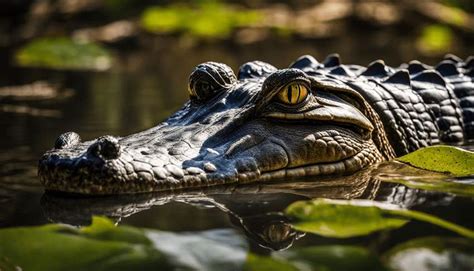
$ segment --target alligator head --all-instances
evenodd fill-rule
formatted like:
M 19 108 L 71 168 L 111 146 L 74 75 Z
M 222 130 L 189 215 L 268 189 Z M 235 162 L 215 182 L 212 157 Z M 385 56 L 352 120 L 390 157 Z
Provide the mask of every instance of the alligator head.
M 257 61 L 244 64 L 240 69 L 237 78 L 229 67 L 223 64 L 211 62 L 198 65 L 190 75 L 188 88 L 190 99 L 181 109 L 164 122 L 151 129 L 125 137 L 104 136 L 92 141 L 82 142 L 76 133 L 65 133 L 58 138 L 53 149 L 44 154 L 39 163 L 39 177 L 47 190 L 91 194 L 108 194 L 133 193 L 207 186 L 308 176 L 351 173 L 372 164 L 394 156 L 377 115 L 361 95 L 342 80 L 314 67 L 325 67 L 309 56 L 303 56 L 287 69 L 278 70 L 269 64 Z

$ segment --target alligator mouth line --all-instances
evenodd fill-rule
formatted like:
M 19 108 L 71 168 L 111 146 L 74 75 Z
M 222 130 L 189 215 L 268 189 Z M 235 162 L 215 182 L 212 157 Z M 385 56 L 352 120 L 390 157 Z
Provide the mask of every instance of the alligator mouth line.
M 338 161 L 322 163 L 311 164 L 294 167 L 282 168 L 270 171 L 262 172 L 258 176 L 251 176 L 259 174 L 256 172 L 239 174 L 238 176 L 239 182 L 246 183 L 257 181 L 263 181 L 261 182 L 279 180 L 312 176 L 316 177 L 322 175 L 327 176 L 348 175 L 370 164 L 377 162 L 382 156 L 375 150 L 364 150 L 362 151 Z M 366 155 L 369 153 L 373 155 L 368 156 Z M 254 177 L 255 180 L 250 179 Z
M 266 119 L 272 122 L 280 124 L 288 124 L 293 126 L 298 124 L 310 126 L 323 127 L 333 127 L 343 129 L 348 132 L 350 132 L 354 135 L 358 136 L 364 140 L 370 140 L 372 131 L 366 128 L 353 123 L 340 121 L 336 120 L 318 120 L 298 119 L 294 120 L 290 119 L 278 119 L 270 117 L 266 117 Z

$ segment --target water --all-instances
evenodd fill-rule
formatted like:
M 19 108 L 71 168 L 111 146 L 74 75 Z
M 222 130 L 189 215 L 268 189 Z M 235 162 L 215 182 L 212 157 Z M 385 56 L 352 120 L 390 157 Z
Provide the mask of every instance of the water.
M 342 199 L 357 197 L 392 203 L 431 214 L 468 228 L 474 228 L 473 198 L 454 194 L 414 189 L 398 184 L 378 181 L 374 178 L 359 176 L 314 181 L 302 180 L 291 182 L 237 186 L 182 192 L 99 198 L 71 198 L 61 195 L 45 194 L 36 177 L 36 163 L 41 154 L 52 146 L 57 136 L 66 131 L 75 131 L 87 140 L 106 134 L 123 136 L 154 126 L 180 107 L 187 99 L 186 85 L 188 73 L 197 64 L 210 60 L 226 62 L 235 70 L 241 63 L 258 58 L 284 68 L 299 55 L 312 54 L 320 59 L 332 48 L 343 52 L 342 57 L 353 63 L 365 64 L 387 52 L 379 51 L 365 51 L 358 55 L 351 54 L 340 45 L 332 44 L 317 46 L 309 42 L 293 43 L 277 42 L 270 48 L 262 45 L 229 45 L 207 44 L 191 50 L 180 45 L 179 41 L 165 41 L 154 49 L 122 54 L 112 71 L 99 73 L 87 72 L 58 71 L 4 67 L 0 80 L 1 85 L 14 85 L 30 83 L 37 80 L 44 80 L 73 91 L 73 95 L 66 99 L 23 102 L 13 101 L 0 101 L 3 109 L 8 105 L 12 108 L 27 107 L 26 113 L 0 112 L 0 228 L 39 225 L 53 222 L 77 225 L 89 225 L 92 215 L 104 215 L 121 225 L 128 225 L 190 235 L 220 229 L 231 230 L 242 239 L 249 250 L 258 255 L 269 255 L 270 251 L 283 250 L 290 254 L 278 254 L 281 259 L 288 259 L 294 249 L 317 246 L 355 246 L 367 249 L 379 257 L 399 244 L 432 236 L 437 240 L 459 239 L 468 242 L 455 233 L 427 223 L 414 221 L 399 229 L 375 233 L 360 237 L 344 239 L 320 237 L 316 235 L 297 233 L 287 227 L 288 218 L 280 213 L 293 201 L 319 197 Z M 453 267 L 463 270 L 473 264 L 472 251 L 452 250 L 446 244 L 444 252 L 423 252 L 397 255 L 396 266 L 409 270 L 410 264 L 430 263 L 441 270 Z M 384 58 L 395 65 L 414 56 L 396 53 Z M 472 177 L 458 181 L 473 183 Z

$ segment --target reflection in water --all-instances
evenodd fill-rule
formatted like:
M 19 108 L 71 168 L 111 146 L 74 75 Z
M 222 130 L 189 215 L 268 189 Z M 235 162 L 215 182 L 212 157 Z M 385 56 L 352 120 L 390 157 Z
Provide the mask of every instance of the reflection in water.
M 291 182 L 280 182 L 261 184 L 229 185 L 196 190 L 172 192 L 164 192 L 104 197 L 84 197 L 67 195 L 59 193 L 47 193 L 42 196 L 41 203 L 44 213 L 51 221 L 76 225 L 89 225 L 93 215 L 100 215 L 107 216 L 119 223 L 122 219 L 157 206 L 161 206 L 174 202 L 180 202 L 199 207 L 214 207 L 227 214 L 231 223 L 238 228 L 253 242 L 262 247 L 274 250 L 280 250 L 288 248 L 305 234 L 296 231 L 289 225 L 289 220 L 282 212 L 287 206 L 296 201 L 317 198 L 346 199 L 373 199 L 406 207 L 413 207 L 427 202 L 432 203 L 429 197 L 437 196 L 437 202 L 443 203 L 442 197 L 447 197 L 448 202 L 451 196 L 429 193 L 386 182 L 381 185 L 380 181 L 372 177 L 372 169 L 368 169 L 353 175 L 331 179 L 327 178 L 316 181 L 295 180 Z M 175 218 L 176 223 L 184 223 L 180 219 Z

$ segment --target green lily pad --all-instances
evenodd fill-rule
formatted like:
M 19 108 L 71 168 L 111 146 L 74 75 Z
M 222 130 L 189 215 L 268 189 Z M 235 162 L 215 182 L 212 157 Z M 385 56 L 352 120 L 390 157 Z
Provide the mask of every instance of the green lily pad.
M 450 173 L 456 176 L 465 176 L 474 175 L 474 152 L 472 152 L 455 147 L 442 145 L 437 145 L 424 148 L 418 150 L 401 157 L 397 158 L 397 160 L 407 163 L 415 167 L 438 172 Z
M 184 233 L 179 234 L 124 226 L 116 226 L 108 219 L 94 216 L 92 225 L 80 229 L 60 224 L 52 224 L 36 227 L 24 227 L 0 229 L 0 270 L 9 270 L 18 267 L 24 270 L 176 270 L 224 270 L 228 267 L 238 270 L 242 268 L 246 258 L 246 243 L 241 236 L 230 230 L 213 230 L 188 234 Z
M 63 225 L 54 224 L 37 227 L 28 227 L 5 229 L 0 230 L 0 254 L 10 262 L 20 267 L 24 270 L 83 270 L 87 269 L 94 270 L 131 270 L 135 268 L 150 267 L 159 265 L 168 266 L 165 258 L 161 253 L 142 243 L 134 244 L 135 237 L 132 235 L 130 239 L 132 243 L 124 242 L 123 239 L 127 239 L 127 228 L 122 234 L 122 241 L 95 239 L 92 233 L 96 230 L 96 224 L 112 223 L 102 218 L 95 218 L 93 224 L 83 230 Z M 122 231 L 120 227 L 117 231 Z
M 415 179 L 383 179 L 383 181 L 390 182 L 398 183 L 414 189 L 421 189 L 426 190 L 437 191 L 445 193 L 450 193 L 462 196 L 466 196 L 470 197 L 474 196 L 474 183 L 463 183 L 458 180 L 448 179 L 426 179 L 419 178 Z
M 420 169 L 398 161 L 393 160 L 378 165 L 377 169 L 373 171 L 375 178 L 384 182 L 389 182 L 402 184 L 405 186 L 415 189 L 420 189 L 454 194 L 462 196 L 474 196 L 474 178 L 458 178 L 442 173 Z
M 56 69 L 85 70 L 105 70 L 111 67 L 112 62 L 110 53 L 104 48 L 98 44 L 81 42 L 62 37 L 60 38 L 40 38 L 32 41 L 21 48 L 16 52 L 15 57 L 16 62 L 21 66 L 30 67 L 36 67 Z
M 416 211 L 403 209 L 393 205 L 385 204 L 364 200 L 345 200 L 315 199 L 315 200 L 295 202 L 286 208 L 285 213 L 289 216 L 294 219 L 293 226 L 298 230 L 312 233 L 327 237 L 345 238 L 366 235 L 376 231 L 399 228 L 406 224 L 409 220 L 414 219 L 439 226 L 457 233 L 468 238 L 474 239 L 474 231 L 434 216 L 424 213 Z
M 383 210 L 379 207 L 366 202 L 358 201 L 346 201 L 323 199 L 317 199 L 310 201 L 300 201 L 292 204 L 284 211 L 287 215 L 295 219 L 293 225 L 297 230 L 314 233 L 327 237 L 343 238 L 366 235 L 379 230 L 399 228 L 409 221 L 403 218 L 396 218 L 384 217 Z

